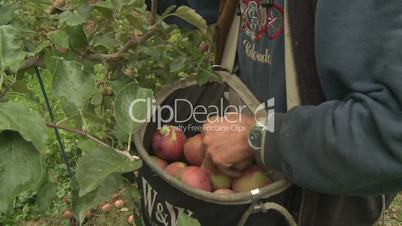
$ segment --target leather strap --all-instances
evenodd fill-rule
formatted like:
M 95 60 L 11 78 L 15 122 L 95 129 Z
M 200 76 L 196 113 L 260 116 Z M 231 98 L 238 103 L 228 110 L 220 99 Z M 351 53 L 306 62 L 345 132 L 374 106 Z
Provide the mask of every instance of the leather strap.
M 233 72 L 235 61 L 237 50 L 237 44 L 239 35 L 240 23 L 240 16 L 236 15 L 235 15 L 230 29 L 227 38 L 223 55 L 221 65 L 220 65 L 222 68 L 227 70 L 228 72 L 233 73 Z
M 295 67 L 291 42 L 291 38 L 289 26 L 288 7 L 287 8 L 288 0 L 285 0 L 285 18 L 284 22 L 285 30 L 285 69 L 286 83 L 287 105 L 288 110 L 296 106 L 301 105 L 301 101 L 299 89 Z

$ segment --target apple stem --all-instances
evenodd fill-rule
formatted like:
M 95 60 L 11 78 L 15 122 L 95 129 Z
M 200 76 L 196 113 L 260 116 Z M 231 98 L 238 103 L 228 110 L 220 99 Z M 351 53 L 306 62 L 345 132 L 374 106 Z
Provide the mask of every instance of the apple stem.
M 159 132 L 162 136 L 166 136 L 170 133 L 170 129 L 169 126 L 164 125 L 159 131 Z
M 177 135 L 175 129 L 174 129 L 170 132 L 172 132 L 172 140 L 176 141 L 177 137 Z

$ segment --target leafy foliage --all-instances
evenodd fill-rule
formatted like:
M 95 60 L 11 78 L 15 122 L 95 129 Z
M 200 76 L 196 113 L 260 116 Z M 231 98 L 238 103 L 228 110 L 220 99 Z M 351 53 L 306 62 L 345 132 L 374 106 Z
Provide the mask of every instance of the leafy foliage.
M 195 219 L 186 214 L 183 210 L 180 210 L 179 213 L 178 219 L 177 226 L 201 226 L 199 222 Z
M 9 130 L 15 131 L 19 132 L 26 141 L 31 142 L 35 146 L 37 150 L 41 151 L 45 151 L 47 138 L 47 133 L 44 121 L 37 113 L 32 113 L 28 111 L 25 107 L 19 104 L 10 102 L 0 104 L 0 131 Z
M 23 139 L 19 134 L 11 132 L 4 132 L 0 134 L 0 155 L 2 156 L 0 159 L 0 212 L 10 212 L 14 207 L 14 198 L 20 193 L 32 189 L 38 188 L 42 179 L 46 172 L 43 164 L 43 160 L 41 156 L 34 146 Z
M 109 176 L 114 173 L 124 173 L 136 170 L 141 167 L 141 161 L 131 161 L 123 156 L 118 154 L 112 150 L 109 150 L 105 148 L 98 148 L 95 150 L 93 150 L 83 155 L 78 163 L 76 173 L 77 180 L 80 186 L 79 197 L 83 196 L 99 187 L 100 184 Z
M 22 204 L 33 199 L 41 212 L 49 213 L 49 207 L 64 209 L 71 204 L 68 197 L 72 197 L 73 210 L 78 221 L 82 223 L 88 210 L 94 207 L 124 185 L 122 174 L 137 170 L 142 162 L 135 156 L 130 139 L 142 123 L 131 120 L 130 112 L 140 119 L 146 118 L 146 108 L 140 104 L 129 111 L 130 103 L 139 98 L 153 98 L 153 94 L 166 84 L 188 77 L 195 77 L 200 84 L 216 78 L 210 67 L 212 53 L 199 50 L 200 42 L 210 42 L 205 21 L 193 10 L 187 7 L 171 7 L 163 15 L 154 17 L 147 9 L 143 0 L 68 0 L 39 0 L 24 0 L 18 1 L 0 0 L 0 155 L 0 222 L 3 214 L 13 215 L 13 208 L 23 211 L 23 219 L 31 212 L 36 212 Z M 66 151 L 75 172 L 71 187 L 53 135 L 46 127 L 55 127 L 60 129 L 67 147 Z M 51 122 L 35 79 L 33 66 L 39 66 L 55 113 L 56 122 Z M 164 19 L 173 16 L 181 17 L 199 29 L 194 31 L 185 31 L 164 23 Z

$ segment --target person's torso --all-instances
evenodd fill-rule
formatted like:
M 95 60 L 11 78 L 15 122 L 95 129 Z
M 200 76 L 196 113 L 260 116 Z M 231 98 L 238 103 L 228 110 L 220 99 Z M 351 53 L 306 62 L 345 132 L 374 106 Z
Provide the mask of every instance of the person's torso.
M 263 6 L 259 0 L 240 0 L 239 11 L 241 14 L 241 26 L 238 44 L 238 58 L 240 69 L 240 78 L 250 89 L 261 102 L 266 101 L 271 98 L 275 98 L 275 109 L 279 112 L 286 112 L 286 89 L 284 71 L 284 36 L 283 34 L 284 28 L 283 24 L 284 20 L 283 0 L 275 1 L 272 6 Z
M 286 112 L 286 89 L 284 55 L 284 38 L 283 31 L 274 33 L 279 30 L 269 23 L 278 18 L 278 14 L 266 13 L 264 8 L 259 5 L 260 0 L 241 0 L 240 7 L 242 13 L 241 28 L 238 45 L 238 55 L 241 79 L 252 91 L 261 102 L 275 96 L 275 109 L 279 112 Z M 299 224 L 305 226 L 325 226 L 355 225 L 368 226 L 373 224 L 380 215 L 384 204 L 388 204 L 392 197 L 387 195 L 385 203 L 382 196 L 355 197 L 331 195 L 310 191 L 306 191 L 303 196 L 303 203 L 293 203 L 297 206 L 300 205 L 299 218 Z M 290 34 L 292 35 L 293 59 L 295 59 L 295 67 L 298 78 L 298 85 L 302 89 L 300 94 L 303 104 L 309 104 L 316 105 L 322 103 L 326 98 L 322 90 L 321 85 L 331 86 L 332 78 L 326 78 L 325 83 L 322 82 L 317 69 L 315 50 L 315 9 L 316 0 L 308 1 L 297 0 L 289 3 Z M 273 1 L 277 6 L 283 9 L 283 2 Z

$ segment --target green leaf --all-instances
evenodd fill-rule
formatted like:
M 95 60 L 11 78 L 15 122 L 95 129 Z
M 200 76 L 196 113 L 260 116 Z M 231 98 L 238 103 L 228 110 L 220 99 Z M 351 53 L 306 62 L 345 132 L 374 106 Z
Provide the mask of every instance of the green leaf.
M 59 18 L 60 22 L 65 23 L 69 26 L 75 26 L 80 25 L 84 23 L 85 23 L 85 19 L 76 13 L 68 11 L 66 11 L 61 14 Z
M 57 47 L 64 48 L 69 48 L 69 40 L 68 35 L 65 31 L 61 30 L 55 30 L 57 31 L 50 32 L 48 33 L 48 37 Z
M 59 60 L 57 63 L 56 68 L 54 73 L 53 84 L 53 90 L 57 97 L 64 97 L 66 101 L 72 104 L 79 109 L 85 109 L 96 89 L 96 82 L 92 70 L 90 70 L 83 65 L 75 61 Z
M 94 47 L 98 47 L 101 46 L 107 49 L 107 50 L 111 50 L 116 48 L 122 45 L 122 42 L 118 40 L 117 40 L 113 37 L 113 33 L 108 33 L 100 36 L 96 36 L 94 39 L 93 44 Z
M 95 149 L 97 145 L 94 141 L 84 138 L 83 138 L 79 140 L 77 144 L 77 148 L 78 148 L 85 152 L 88 151 Z
M 180 56 L 175 58 L 174 59 L 169 65 L 170 71 L 170 72 L 174 72 L 173 73 L 182 71 L 185 68 L 187 60 L 185 56 Z
M 168 14 L 172 13 L 177 6 L 176 5 L 172 5 L 167 8 L 166 9 L 161 15 L 161 19 L 163 20 L 167 15 L 168 17 Z
M 88 41 L 85 33 L 82 26 L 74 26 L 72 27 L 67 27 L 67 31 L 69 35 L 69 44 L 71 48 L 80 48 L 87 44 Z
M 52 44 L 48 41 L 44 41 L 33 48 L 31 51 L 27 53 L 27 57 L 31 57 L 35 56 L 39 53 L 41 52 L 46 48 Z
M 117 153 L 114 150 L 106 148 L 100 147 L 83 155 L 78 162 L 77 166 L 76 173 L 77 180 L 80 186 L 79 197 L 83 196 L 94 190 L 110 175 L 116 173 L 123 173 L 133 171 L 139 169 L 143 163 L 140 160 L 136 161 L 131 161 L 127 158 Z
M 56 198 L 56 184 L 46 181 L 48 182 L 43 183 L 39 189 L 38 190 L 37 195 L 39 211 L 44 212 L 49 209 L 53 200 Z
M 40 154 L 31 143 L 24 140 L 18 133 L 10 132 L 4 132 L 0 134 L 0 209 L 0 213 L 10 213 L 14 207 L 15 199 L 18 194 L 22 192 L 34 190 L 38 188 L 46 172 L 42 158 Z
M 17 72 L 23 63 L 25 58 L 26 53 L 23 50 L 22 40 L 18 36 L 18 32 L 13 26 L 9 25 L 2 25 L 0 28 L 0 68 L 12 71 L 13 72 Z
M 199 86 L 206 84 L 210 79 L 213 74 L 211 72 L 201 69 L 196 76 L 196 78 L 198 85 L 201 85 Z
M 80 188 L 76 179 L 73 180 L 73 188 L 72 197 L 73 211 L 77 220 L 82 224 L 85 218 L 86 213 L 90 210 L 95 207 L 99 204 L 107 200 L 109 200 L 112 195 L 113 194 L 118 191 L 120 187 L 123 183 L 123 177 L 117 174 L 112 174 L 103 179 L 98 187 L 94 190 L 90 192 L 83 196 L 79 196 Z
M 198 220 L 195 219 L 184 213 L 185 212 L 181 209 L 179 212 L 178 219 L 176 226 L 201 226 L 201 225 Z
M 47 148 L 46 143 L 48 136 L 48 132 L 44 121 L 39 114 L 30 112 L 23 105 L 16 103 L 10 102 L 5 103 L 0 103 L 0 131 L 9 130 L 15 131 L 21 134 L 24 139 L 29 142 L 32 142 L 36 149 L 40 151 L 40 152 L 44 152 Z
M 100 106 L 102 104 L 103 100 L 103 95 L 100 93 L 96 93 L 91 99 L 91 104 L 93 104 L 95 106 Z
M 59 15 L 59 21 L 62 23 L 64 23 L 69 26 L 76 26 L 85 23 L 89 15 L 90 9 L 89 5 L 83 4 L 81 4 L 78 9 L 71 11 L 66 11 Z
M 207 24 L 205 20 L 194 10 L 191 8 L 187 6 L 181 6 L 172 14 L 186 21 L 196 27 L 203 32 L 206 32 L 207 30 Z
M 12 19 L 14 14 L 15 8 L 13 4 L 9 3 L 0 3 L 0 25 L 3 25 L 9 23 Z
M 129 138 L 128 140 L 130 134 L 125 131 L 124 129 L 120 128 L 118 124 L 115 124 L 113 128 L 112 133 L 115 137 L 117 139 L 122 142 L 128 142 Z
M 146 121 L 151 112 L 147 112 L 153 99 L 153 94 L 152 90 L 143 88 L 136 83 L 129 83 L 120 90 L 116 97 L 115 104 L 115 118 L 119 128 L 123 130 L 126 134 L 134 134 L 137 129 Z

